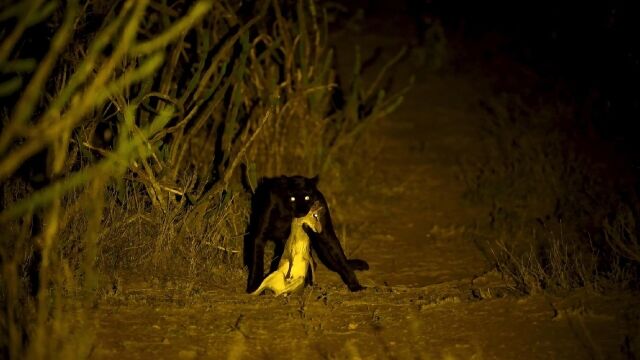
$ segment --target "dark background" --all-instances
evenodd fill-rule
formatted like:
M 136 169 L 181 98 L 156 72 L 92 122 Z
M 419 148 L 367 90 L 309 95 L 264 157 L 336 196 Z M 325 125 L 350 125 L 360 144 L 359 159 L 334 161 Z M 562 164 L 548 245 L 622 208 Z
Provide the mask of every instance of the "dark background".
M 465 43 L 457 48 L 463 56 L 467 47 L 469 57 L 506 56 L 533 71 L 540 79 L 539 93 L 558 97 L 574 106 L 578 115 L 573 121 L 574 131 L 586 132 L 613 146 L 619 155 L 624 157 L 636 173 L 640 166 L 640 142 L 636 141 L 640 108 L 640 43 L 636 34 L 640 33 L 640 20 L 637 1 L 500 1 L 418 0 L 392 1 L 391 0 L 341 2 L 346 8 L 364 10 L 365 16 L 385 17 L 397 27 L 404 27 L 418 36 L 435 20 L 441 23 L 449 40 L 457 39 Z M 504 77 L 510 74 L 498 74 Z

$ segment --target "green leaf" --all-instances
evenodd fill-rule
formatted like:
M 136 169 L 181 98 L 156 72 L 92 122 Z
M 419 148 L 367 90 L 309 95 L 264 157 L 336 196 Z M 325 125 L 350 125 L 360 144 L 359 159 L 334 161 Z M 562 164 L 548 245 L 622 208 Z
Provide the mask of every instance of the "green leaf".
M 22 86 L 23 82 L 23 80 L 21 76 L 16 76 L 4 82 L 0 83 L 0 97 L 3 97 L 8 96 L 14 93 L 19 90 Z

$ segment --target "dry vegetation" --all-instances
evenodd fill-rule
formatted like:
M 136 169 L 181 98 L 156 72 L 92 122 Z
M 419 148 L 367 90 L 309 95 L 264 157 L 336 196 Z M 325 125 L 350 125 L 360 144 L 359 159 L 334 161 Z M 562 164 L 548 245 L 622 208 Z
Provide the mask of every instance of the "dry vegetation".
M 485 146 L 487 155 L 475 163 L 465 166 L 466 195 L 471 201 L 484 204 L 491 209 L 486 220 L 478 223 L 476 239 L 489 258 L 493 258 L 498 269 L 514 283 L 518 290 L 524 293 L 555 292 L 585 287 L 592 290 L 601 291 L 612 288 L 637 289 L 640 269 L 636 223 L 638 215 L 636 195 L 629 173 L 623 168 L 616 166 L 616 160 L 597 139 L 579 131 L 570 132 L 562 129 L 581 129 L 570 107 L 540 102 L 536 104 L 528 103 L 518 96 L 506 95 L 490 104 L 486 104 L 487 124 L 483 129 L 487 142 Z
M 259 177 L 283 174 L 322 175 L 341 173 L 339 154 L 353 146 L 367 124 L 393 110 L 402 99 L 401 94 L 389 96 L 383 89 L 384 72 L 371 86 L 363 89 L 358 61 L 350 84 L 338 84 L 334 71 L 332 50 L 326 45 L 327 27 L 325 11 L 313 2 L 264 1 L 254 9 L 237 8 L 226 2 L 85 1 L 31 1 L 2 4 L 0 41 L 1 96 L 0 177 L 2 184 L 0 305 L 0 352 L 13 358 L 84 357 L 89 353 L 93 336 L 86 330 L 97 295 L 118 291 L 120 279 L 145 273 L 162 280 L 178 275 L 195 283 L 240 269 L 241 239 L 246 225 L 249 191 Z M 324 182 L 324 189 L 340 185 Z
M 223 1 L 29 1 L 0 4 L 0 203 L 0 358 L 86 357 L 92 349 L 91 314 L 100 298 L 118 292 L 122 282 L 139 276 L 166 283 L 177 277 L 191 293 L 205 282 L 223 282 L 241 275 L 241 241 L 247 221 L 250 192 L 260 177 L 284 174 L 320 175 L 333 208 L 351 200 L 344 187 L 346 169 L 353 165 L 354 154 L 366 153 L 370 148 L 357 146 L 367 125 L 396 109 L 404 93 L 386 94 L 386 71 L 401 58 L 399 54 L 365 88 L 358 54 L 347 84 L 336 78 L 332 49 L 327 45 L 327 13 L 316 1 L 263 1 L 254 8 L 240 8 Z M 639 203 L 624 171 L 607 165 L 607 154 L 585 154 L 585 137 L 561 130 L 575 114 L 567 108 L 528 104 L 516 97 L 507 97 L 487 106 L 487 156 L 464 167 L 469 200 L 490 206 L 488 221 L 480 221 L 475 233 L 478 242 L 519 292 L 530 293 L 586 288 L 598 291 L 614 288 L 637 289 L 640 269 Z M 347 350 L 357 355 L 356 345 L 349 345 Z

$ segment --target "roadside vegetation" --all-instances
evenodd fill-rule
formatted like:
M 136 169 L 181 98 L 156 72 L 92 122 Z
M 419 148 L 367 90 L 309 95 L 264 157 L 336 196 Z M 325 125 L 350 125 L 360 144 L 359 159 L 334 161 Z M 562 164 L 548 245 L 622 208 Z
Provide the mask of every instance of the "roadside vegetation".
M 0 260 L 2 275 L 0 282 L 0 354 L 11 358 L 86 357 L 91 350 L 90 313 L 100 296 L 117 293 L 121 282 L 130 277 L 152 275 L 161 282 L 178 276 L 194 287 L 206 281 L 223 281 L 229 274 L 241 272 L 241 243 L 248 216 L 250 192 L 260 177 L 284 174 L 320 175 L 324 191 L 340 190 L 341 168 L 347 165 L 340 155 L 355 148 L 367 125 L 393 111 L 402 100 L 402 92 L 390 94 L 384 90 L 386 73 L 382 72 L 370 86 L 363 86 L 359 60 L 347 84 L 337 80 L 332 50 L 327 44 L 327 13 L 313 1 L 257 1 L 255 7 L 236 7 L 227 2 L 79 1 L 31 1 L 5 3 L 0 10 L 0 97 L 0 180 L 2 184 L 0 222 Z
M 464 169 L 468 200 L 485 206 L 490 209 L 485 218 L 477 222 L 474 238 L 503 275 L 521 293 L 530 294 L 544 292 L 561 293 L 581 287 L 601 293 L 612 289 L 637 290 L 640 271 L 637 221 L 640 215 L 633 171 L 601 137 L 589 131 L 589 124 L 580 119 L 572 106 L 542 100 L 532 101 L 523 94 L 496 97 L 492 102 L 484 104 L 486 120 L 481 130 L 486 142 L 481 156 L 465 164 Z

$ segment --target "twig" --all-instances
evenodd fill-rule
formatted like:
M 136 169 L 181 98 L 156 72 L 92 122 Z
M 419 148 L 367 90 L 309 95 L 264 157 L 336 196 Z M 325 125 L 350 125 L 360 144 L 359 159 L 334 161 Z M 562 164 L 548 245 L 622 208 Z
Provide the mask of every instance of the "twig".
M 268 109 L 262 119 L 258 126 L 250 138 L 236 155 L 233 161 L 230 166 L 226 169 L 225 174 L 223 180 L 224 187 L 227 186 L 235 168 L 239 165 L 240 160 L 248 148 L 253 142 L 256 138 L 265 124 L 271 116 L 272 110 Z

